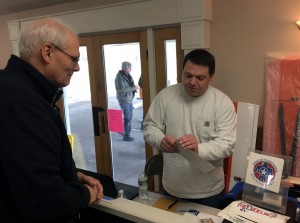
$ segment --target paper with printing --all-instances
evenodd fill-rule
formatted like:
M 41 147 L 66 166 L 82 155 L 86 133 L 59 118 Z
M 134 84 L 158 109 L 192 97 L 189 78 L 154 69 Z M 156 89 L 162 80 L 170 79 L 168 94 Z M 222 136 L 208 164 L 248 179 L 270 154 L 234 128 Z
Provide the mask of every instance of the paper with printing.
M 256 206 L 250 204 L 240 200 L 239 201 L 235 201 L 233 202 L 224 209 L 217 214 L 218 216 L 226 219 L 232 222 L 237 223 L 265 223 L 269 222 L 276 223 L 283 223 L 287 222 L 290 217 L 266 210 Z

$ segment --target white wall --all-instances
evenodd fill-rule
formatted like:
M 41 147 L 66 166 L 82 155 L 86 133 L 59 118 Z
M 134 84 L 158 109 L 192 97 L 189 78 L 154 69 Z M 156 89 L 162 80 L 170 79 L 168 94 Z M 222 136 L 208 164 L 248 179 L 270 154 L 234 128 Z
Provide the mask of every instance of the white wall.
M 217 0 L 213 0 L 213 18 L 211 29 L 211 52 L 215 55 L 217 65 L 213 85 L 226 93 L 235 101 L 242 101 L 260 105 L 259 125 L 263 125 L 264 81 L 264 63 L 266 53 L 273 52 L 300 52 L 300 32 L 293 23 L 300 18 L 300 4 L 299 0 Z M 98 6 L 101 0 L 85 0 L 69 4 L 64 4 L 54 7 L 48 7 L 38 10 L 34 10 L 2 16 L 0 18 L 0 69 L 4 67 L 12 51 L 12 47 L 9 39 L 6 21 L 23 19 L 56 13 L 60 13 L 66 11 Z M 151 12 L 156 17 L 156 12 L 153 8 Z M 139 19 L 143 19 L 143 15 L 139 15 Z M 102 22 L 110 23 L 110 21 L 103 20 Z M 117 1 L 108 0 L 112 3 Z
M 263 114 L 265 74 L 264 70 L 265 60 L 265 55 L 270 52 L 296 52 L 300 53 L 300 30 L 296 29 L 295 21 L 300 19 L 300 0 L 217 0 L 213 0 L 213 19 L 211 29 L 211 52 L 215 55 L 217 64 L 216 73 L 213 84 L 220 89 L 225 92 L 235 101 L 242 101 L 260 105 L 259 125 L 263 125 Z

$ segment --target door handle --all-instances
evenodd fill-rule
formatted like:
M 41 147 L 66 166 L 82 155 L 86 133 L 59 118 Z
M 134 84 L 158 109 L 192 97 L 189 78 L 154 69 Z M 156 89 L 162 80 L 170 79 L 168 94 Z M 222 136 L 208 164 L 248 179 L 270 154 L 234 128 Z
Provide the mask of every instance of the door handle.
M 105 133 L 106 131 L 105 125 L 104 116 L 102 116 L 101 127 L 102 125 L 102 133 Z
M 94 135 L 96 136 L 100 136 L 100 126 L 102 126 L 102 132 L 104 133 L 106 132 L 104 122 L 104 116 L 102 116 L 101 121 L 102 122 L 99 122 L 99 118 L 98 114 L 99 112 L 103 112 L 106 110 L 102 107 L 93 106 L 92 109 L 93 119 L 94 131 Z

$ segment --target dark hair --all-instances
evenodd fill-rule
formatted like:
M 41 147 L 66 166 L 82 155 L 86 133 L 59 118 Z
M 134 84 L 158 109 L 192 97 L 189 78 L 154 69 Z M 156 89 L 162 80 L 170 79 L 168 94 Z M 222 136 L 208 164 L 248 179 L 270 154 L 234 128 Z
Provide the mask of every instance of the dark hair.
M 209 75 L 212 76 L 214 75 L 215 71 L 215 59 L 213 55 L 207 51 L 203 49 L 197 49 L 193 50 L 185 55 L 183 63 L 183 70 L 187 61 L 193 62 L 192 63 L 197 65 L 208 66 L 209 70 Z

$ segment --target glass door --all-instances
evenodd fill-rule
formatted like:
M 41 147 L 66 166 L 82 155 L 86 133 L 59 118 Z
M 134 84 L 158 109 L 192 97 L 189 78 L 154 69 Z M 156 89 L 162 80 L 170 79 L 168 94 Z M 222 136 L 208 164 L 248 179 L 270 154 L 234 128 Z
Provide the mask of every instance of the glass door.
M 138 85 L 139 78 L 141 77 L 140 42 L 131 42 L 129 43 L 107 44 L 103 45 L 103 50 L 104 60 L 107 100 L 108 127 L 110 134 L 110 142 L 112 157 L 113 173 L 113 177 L 115 181 L 137 186 L 137 174 L 144 168 L 145 162 L 145 144 L 143 138 L 143 130 L 142 126 L 143 118 L 143 101 L 139 96 L 139 91 L 136 92 L 132 101 L 133 107 L 133 114 L 131 122 L 131 132 L 130 136 L 135 140 L 129 142 L 123 140 L 124 125 L 123 120 L 124 116 L 120 107 L 116 96 L 115 79 L 117 73 L 122 69 L 121 64 L 126 61 L 131 63 L 131 70 L 130 74 L 134 80 L 134 84 Z
M 80 71 L 73 74 L 71 81 L 69 85 L 63 89 L 64 92 L 63 99 L 66 124 L 67 133 L 72 136 L 74 140 L 73 147 L 73 157 L 76 164 L 78 168 L 89 170 L 96 172 L 95 146 L 93 129 L 92 108 L 90 88 L 90 81 L 88 59 L 86 46 L 81 46 L 80 49 L 80 62 L 79 60 Z
M 105 121 L 107 124 L 106 138 L 109 139 L 106 147 L 101 148 L 102 151 L 110 155 L 113 180 L 119 182 L 137 186 L 138 173 L 145 168 L 144 167 L 146 161 L 145 146 L 143 138 L 143 131 L 141 128 L 141 122 L 143 118 L 143 101 L 139 96 L 138 91 L 135 95 L 132 101 L 133 105 L 133 116 L 131 122 L 131 136 L 135 139 L 130 142 L 123 140 L 122 132 L 123 128 L 123 115 L 116 97 L 115 80 L 116 75 L 121 69 L 122 62 L 126 61 L 132 64 L 131 74 L 136 86 L 141 75 L 148 79 L 146 30 L 137 32 L 131 32 L 115 34 L 101 35 L 95 41 L 96 46 L 95 57 L 96 61 L 102 61 L 98 75 L 104 86 L 101 90 L 105 98 L 100 100 L 100 105 L 105 111 Z
M 166 87 L 181 82 L 183 58 L 184 54 L 181 48 L 181 40 L 180 27 L 174 27 L 170 28 L 160 28 L 154 29 L 155 48 L 156 68 L 156 84 L 157 92 Z

